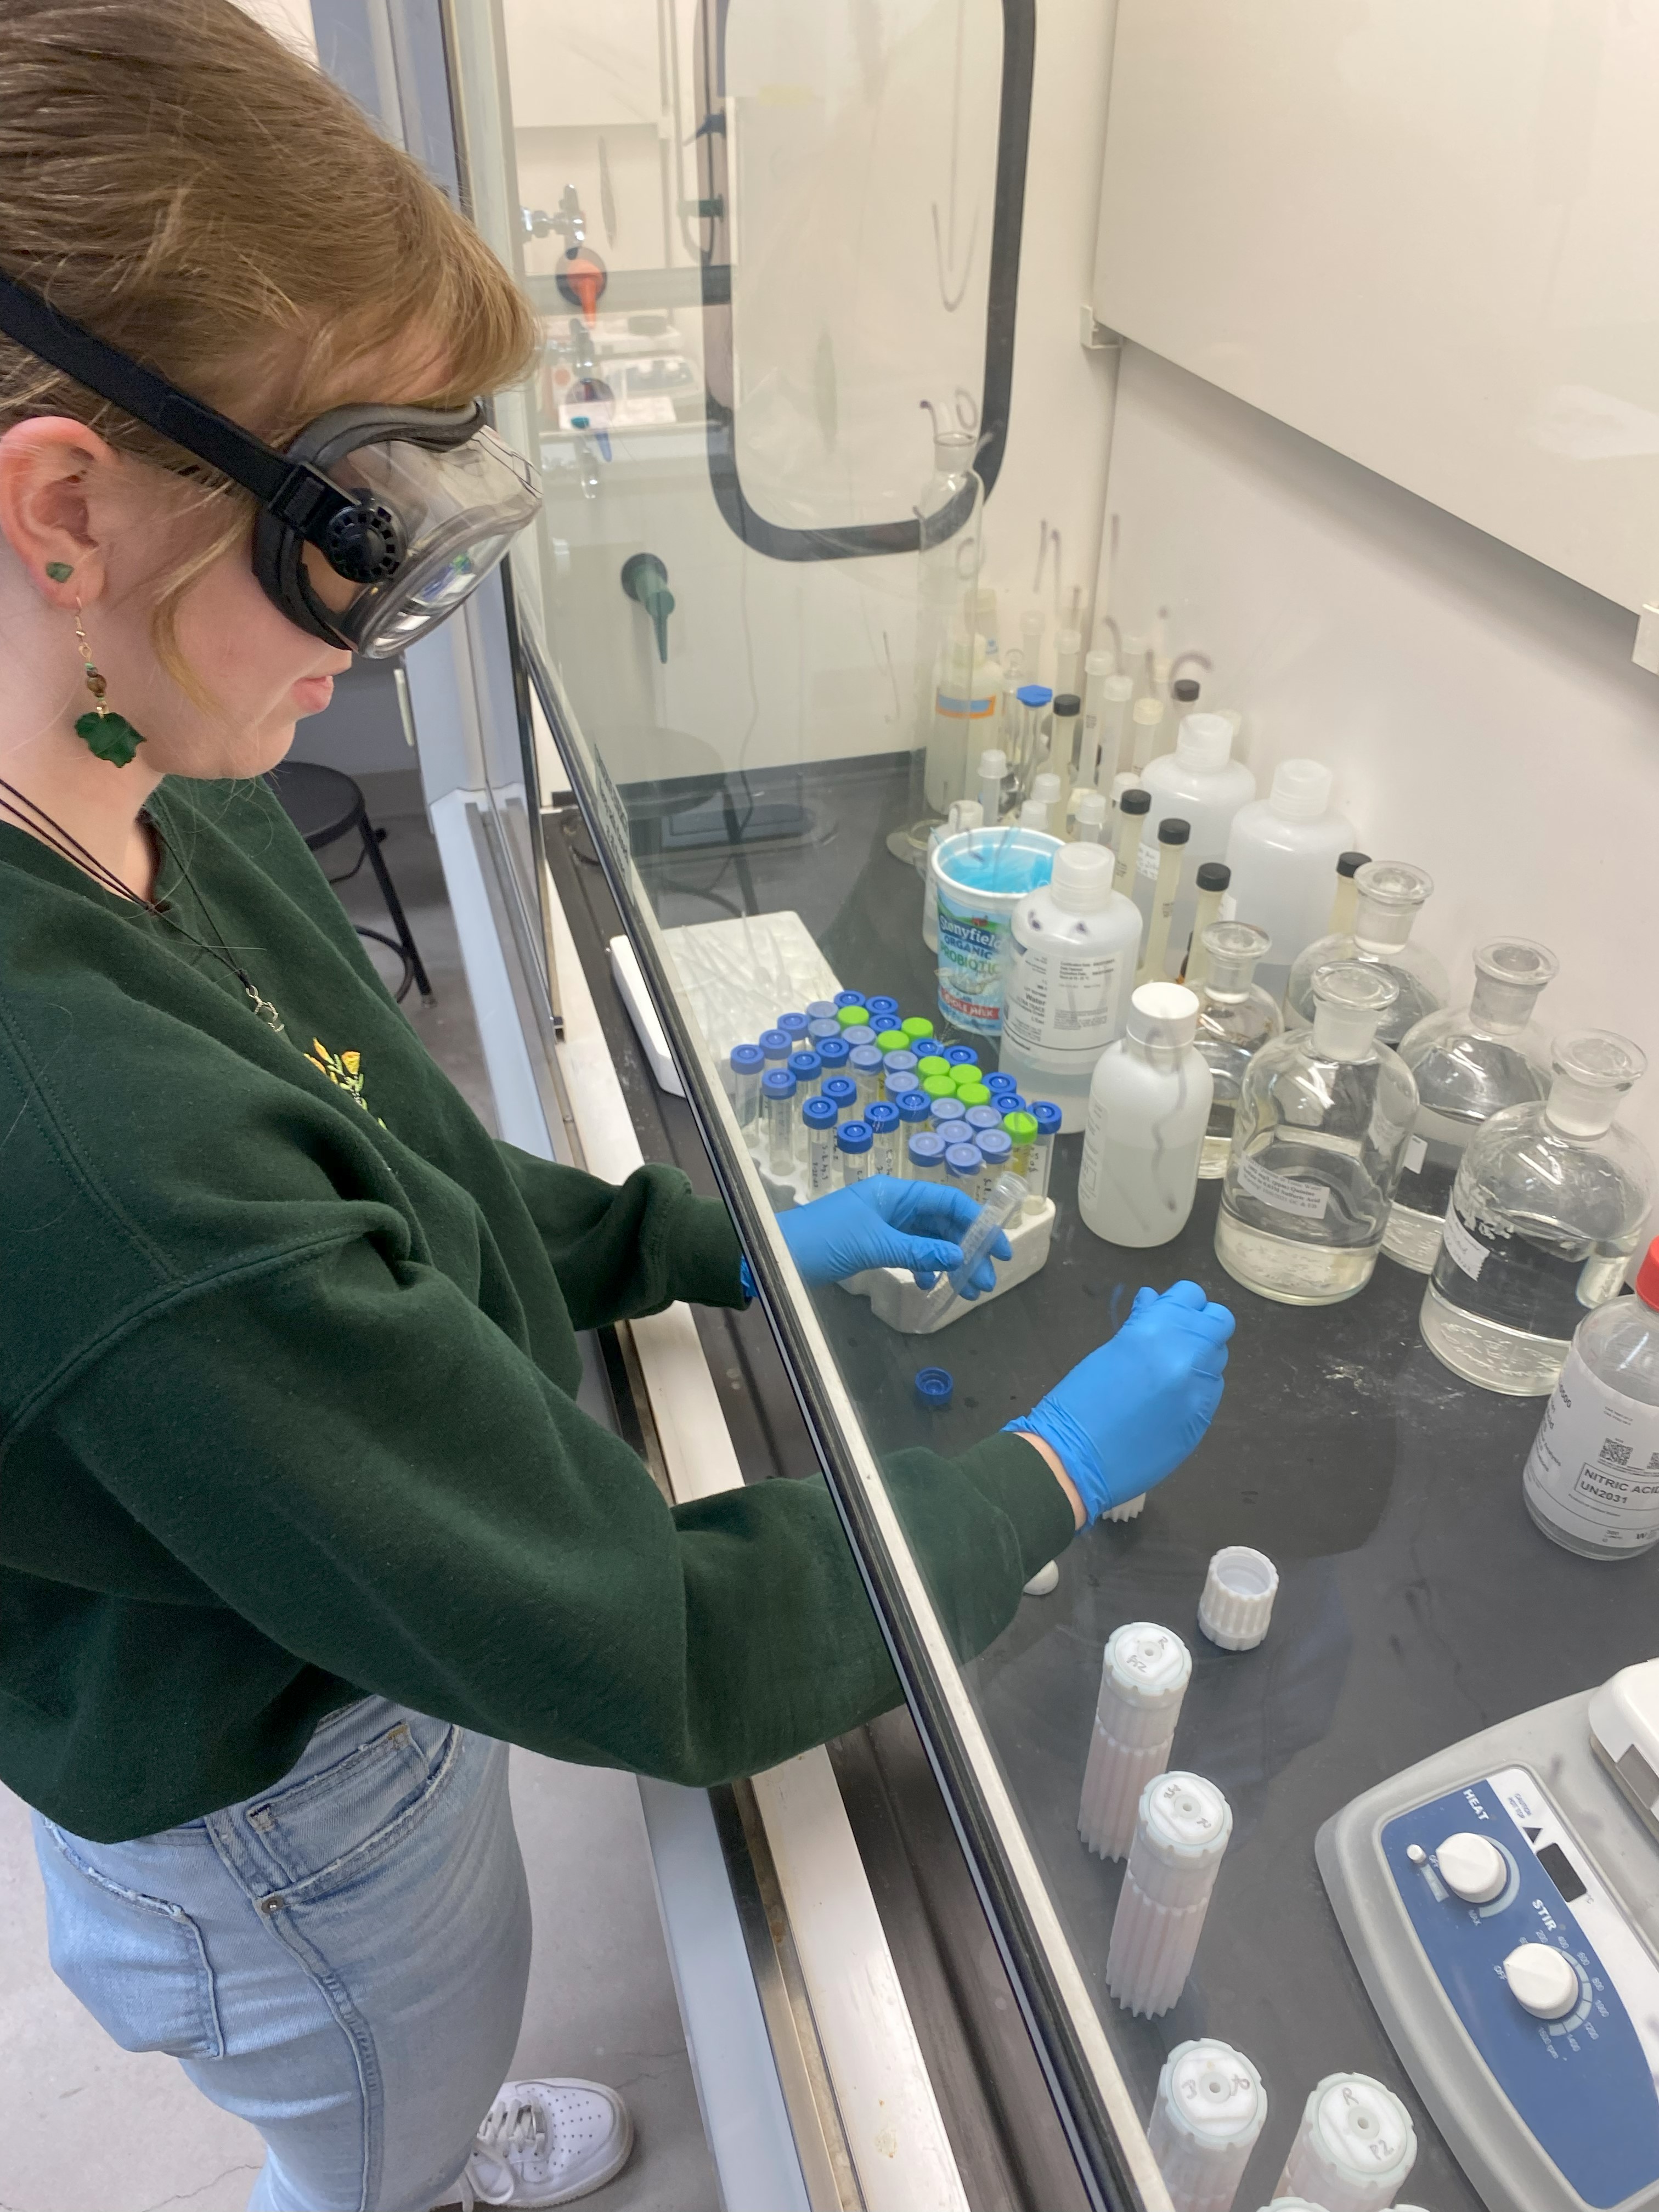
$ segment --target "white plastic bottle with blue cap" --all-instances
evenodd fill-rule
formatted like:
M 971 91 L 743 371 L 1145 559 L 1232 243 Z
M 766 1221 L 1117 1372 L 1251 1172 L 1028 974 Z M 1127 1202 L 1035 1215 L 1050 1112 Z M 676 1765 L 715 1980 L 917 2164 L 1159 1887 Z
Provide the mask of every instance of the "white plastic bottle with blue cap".
M 1165 1243 L 1181 1232 L 1190 1213 L 1212 1099 L 1212 1072 L 1194 1047 L 1199 1000 L 1182 985 L 1153 981 L 1133 992 L 1125 1036 L 1103 1051 L 1093 1074 L 1079 1184 L 1079 1210 L 1091 1231 L 1117 1245 L 1145 1249 Z

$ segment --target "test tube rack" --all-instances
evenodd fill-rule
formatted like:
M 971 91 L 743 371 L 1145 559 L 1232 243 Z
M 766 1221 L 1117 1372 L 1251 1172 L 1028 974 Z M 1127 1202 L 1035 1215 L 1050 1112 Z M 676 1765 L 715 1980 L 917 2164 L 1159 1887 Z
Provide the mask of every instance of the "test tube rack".
M 1040 1207 L 1024 1213 L 1006 1231 L 1012 1255 L 1010 1261 L 995 1262 L 996 1287 L 970 1301 L 954 1297 L 939 1311 L 930 1291 L 920 1286 L 907 1269 L 867 1269 L 844 1279 L 839 1287 L 869 1300 L 874 1316 L 898 1333 L 915 1335 L 936 1334 L 968 1313 L 977 1312 L 1032 1277 L 1047 1263 L 1056 1210 L 1053 1200 L 1044 1200 Z

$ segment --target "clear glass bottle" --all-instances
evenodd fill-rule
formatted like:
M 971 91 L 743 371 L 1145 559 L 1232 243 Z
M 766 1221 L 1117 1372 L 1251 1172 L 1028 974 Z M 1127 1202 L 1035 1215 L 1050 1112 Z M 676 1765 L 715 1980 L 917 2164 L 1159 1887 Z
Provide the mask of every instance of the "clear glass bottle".
M 1287 1030 L 1311 1023 L 1314 1009 L 1314 979 L 1323 967 L 1352 961 L 1379 969 L 1395 981 L 1397 997 L 1377 1029 L 1380 1042 L 1396 1046 L 1418 1022 L 1446 1005 L 1450 991 L 1445 970 L 1434 956 L 1408 942 L 1419 911 L 1433 892 L 1433 881 L 1426 872 L 1409 863 L 1372 860 L 1359 868 L 1353 879 L 1357 897 L 1352 932 L 1321 938 L 1299 953 L 1292 965 L 1284 1005 Z
M 1263 1297 L 1304 1306 L 1334 1303 L 1356 1294 L 1373 1273 L 1416 1108 L 1416 1089 L 1409 1071 L 1377 1032 L 1397 1003 L 1399 986 L 1380 966 L 1349 961 L 1326 967 L 1315 980 L 1315 1022 L 1264 1044 L 1244 1070 L 1216 1231 L 1216 1255 L 1230 1274 Z
M 1255 964 L 1272 949 L 1268 933 L 1251 923 L 1218 921 L 1206 927 L 1200 939 L 1205 957 L 1201 981 L 1194 986 L 1200 1000 L 1195 1048 L 1210 1066 L 1213 1087 L 1212 1102 L 1198 1170 L 1200 1179 L 1214 1179 L 1224 1174 L 1230 1151 L 1237 1105 L 1248 1062 L 1261 1047 L 1281 1034 L 1284 1024 L 1277 1004 L 1252 980 Z
M 1499 1110 L 1544 1098 L 1550 1083 L 1549 1041 L 1531 1021 L 1537 998 L 1559 970 L 1559 962 L 1547 948 L 1530 940 L 1513 938 L 1491 940 L 1475 951 L 1476 983 L 1468 1006 L 1429 1015 L 1407 1032 L 1398 1049 L 1419 1085 L 1419 1112 L 1384 1237 L 1384 1251 L 1401 1264 L 1425 1274 L 1432 1269 L 1439 1248 L 1442 1225 L 1462 1155 L 1474 1130 Z
M 1458 1172 L 1419 1318 L 1423 1338 L 1445 1365 L 1482 1387 L 1511 1395 L 1544 1395 L 1553 1391 L 1583 1314 L 1618 1295 L 1629 1258 L 1639 1244 L 1654 1190 L 1653 1161 L 1635 1138 L 1613 1124 L 1620 1103 L 1646 1071 L 1646 1057 L 1634 1043 L 1613 1033 L 1591 1030 L 1564 1035 L 1553 1049 L 1553 1079 L 1545 1101 L 1510 1108 L 1489 1119 L 1469 1141 Z

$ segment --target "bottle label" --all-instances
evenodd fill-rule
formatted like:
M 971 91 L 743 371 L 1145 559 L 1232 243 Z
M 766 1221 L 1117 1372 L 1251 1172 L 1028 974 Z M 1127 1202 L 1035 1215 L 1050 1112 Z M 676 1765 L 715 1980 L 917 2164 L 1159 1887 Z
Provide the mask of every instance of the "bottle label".
M 1421 1170 L 1427 1155 L 1427 1142 L 1423 1135 L 1414 1133 L 1408 1140 L 1403 1158 L 1406 1172 L 1415 1174 Z
M 1541 1520 L 1579 1542 L 1611 1554 L 1645 1550 L 1659 1539 L 1659 1408 L 1626 1396 L 1595 1377 L 1575 1346 L 1569 1353 L 1525 1467 L 1523 1484 L 1530 1506 Z
M 996 697 L 992 695 L 963 697 L 951 695 L 941 688 L 935 692 L 935 710 L 939 718 L 953 720 L 987 719 L 992 715 L 997 704 Z
M 1058 958 L 1036 957 L 1015 933 L 1002 1020 L 1004 1038 L 1022 1051 L 1054 1056 L 1057 1073 L 1072 1061 L 1090 1066 L 1123 1027 L 1126 996 L 1133 979 L 1129 964 L 1119 953 L 1077 953 Z
M 839 1180 L 834 1135 L 828 1132 L 813 1132 L 808 1141 L 808 1196 L 814 1198 L 825 1194 L 837 1185 Z
M 1330 1194 L 1328 1186 L 1301 1177 L 1288 1176 L 1268 1169 L 1248 1154 L 1237 1162 L 1237 1183 L 1240 1189 L 1266 1206 L 1311 1220 L 1322 1219 L 1326 1212 Z
M 1011 918 L 1006 913 L 988 913 L 971 904 L 972 893 L 941 886 L 935 899 L 938 940 L 938 994 L 941 1010 L 956 1026 L 974 1032 L 996 1034 L 1001 1027 L 1005 975 L 1011 947 Z
M 1136 872 L 1139 878 L 1155 883 L 1159 870 L 1161 848 L 1156 845 L 1142 842 L 1137 847 Z
M 1443 1249 L 1456 1267 L 1472 1279 L 1478 1280 L 1490 1253 L 1488 1248 L 1468 1229 L 1457 1212 L 1455 1204 L 1448 1206 L 1442 1233 Z

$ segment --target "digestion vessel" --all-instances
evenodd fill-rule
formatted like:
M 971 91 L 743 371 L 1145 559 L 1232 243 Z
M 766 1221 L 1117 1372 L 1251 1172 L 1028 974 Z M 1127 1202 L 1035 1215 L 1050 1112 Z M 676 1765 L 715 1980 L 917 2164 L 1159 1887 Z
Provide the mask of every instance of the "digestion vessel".
M 1168 1769 L 1169 1757 L 1191 1669 L 1190 1652 L 1176 1632 L 1153 1623 L 1136 1620 L 1118 1628 L 1107 1641 L 1080 1802 L 1078 1832 L 1088 1849 L 1109 1860 L 1125 1857 L 1133 1845 L 1140 1798 L 1148 1783 Z
M 1060 1106 L 1067 1132 L 1084 1127 L 1091 1080 L 1102 1051 L 1122 1032 L 1133 983 L 1140 921 L 1133 903 L 1112 889 L 1113 855 L 1101 844 L 1067 846 L 1056 855 L 1051 879 L 1016 908 L 1012 921 L 1012 951 L 1005 992 L 1000 1064 L 1025 1096 L 1044 1095 Z
M 1612 1299 L 1581 1321 L 1524 1469 L 1523 1496 L 1533 1521 L 1559 1545 L 1583 1557 L 1604 1559 L 1632 1557 L 1650 1548 L 1659 1537 L 1659 1240 L 1649 1246 L 1632 1297 Z
M 1089 1230 L 1107 1241 L 1135 1249 L 1160 1245 L 1178 1235 L 1191 1212 L 1200 1155 L 1213 1095 L 1210 1070 L 1194 1047 L 1199 1000 L 1181 985 L 1153 981 L 1133 992 L 1125 1035 L 1101 1054 L 1091 1083 L 1079 1186 L 1079 1211 Z
M 1219 1865 L 1231 1834 L 1232 1815 L 1224 1796 L 1212 1783 L 1194 1773 L 1171 1771 L 1149 1782 L 1140 1799 L 1135 1832 L 1113 1923 L 1105 1974 L 1109 1992 L 1130 2014 L 1155 2017 L 1174 2006 L 1190 1972 Z
M 1549 1085 L 1548 1040 L 1531 1023 L 1536 999 L 1559 969 L 1555 956 L 1541 945 L 1522 939 L 1499 939 L 1480 945 L 1474 955 L 1477 979 L 1468 1006 L 1431 1014 L 1407 1031 L 1398 1049 L 1419 1086 L 1419 1109 L 1384 1239 L 1384 1251 L 1403 1265 L 1425 1274 L 1432 1268 L 1439 1248 L 1441 1227 L 1463 1152 L 1474 1130 L 1500 1109 L 1542 1099 Z
M 1322 969 L 1316 980 L 1315 1023 L 1266 1044 L 1248 1066 L 1241 1089 L 1216 1232 L 1216 1254 L 1231 1275 L 1263 1296 L 1289 1304 L 1323 1304 L 1350 1297 L 1369 1280 L 1376 1263 L 1416 1108 L 1415 1084 L 1396 1053 L 1381 1042 L 1376 1032 L 1398 998 L 1395 980 L 1380 968 L 1347 961 Z
M 1629 1258 L 1638 1246 L 1653 1193 L 1653 1165 L 1642 1145 L 1613 1123 L 1620 1102 L 1646 1070 L 1645 1056 L 1633 1042 L 1607 1031 L 1579 1031 L 1558 1039 L 1553 1055 L 1554 1079 L 1545 1101 L 1507 1109 L 1483 1124 L 1465 1150 L 1419 1319 L 1425 1340 L 1447 1366 L 1482 1387 L 1512 1395 L 1541 1395 L 1553 1391 L 1583 1315 L 1618 1294 Z
M 1244 2054 L 1215 2038 L 1182 2042 L 1170 2052 L 1160 2072 L 1148 2142 L 1176 2212 L 1231 2212 L 1237 2187 L 1267 2114 L 1267 2100 L 1258 2069 Z
M 1395 982 L 1397 995 L 1376 1032 L 1384 1044 L 1396 1045 L 1417 1022 L 1445 1005 L 1449 988 L 1443 967 L 1431 954 L 1408 941 L 1419 911 L 1433 892 L 1433 881 L 1424 870 L 1405 862 L 1370 861 L 1359 867 L 1352 879 L 1357 896 L 1352 932 L 1327 935 L 1303 950 L 1292 964 L 1284 1006 L 1287 1030 L 1312 1022 L 1315 978 L 1321 969 L 1339 962 L 1355 962 L 1378 969 Z
M 1381 2083 L 1361 2073 L 1328 2075 L 1310 2094 L 1299 2128 L 1280 2178 L 1276 2196 L 1300 2196 L 1331 2212 L 1381 2212 L 1391 2204 L 1415 2161 L 1417 2143 L 1410 2117 L 1400 2099 Z
M 1212 1179 L 1224 1175 L 1231 1147 L 1236 1110 L 1246 1068 L 1255 1053 L 1282 1032 L 1282 1019 L 1276 1002 L 1253 979 L 1257 964 L 1272 947 L 1267 931 L 1250 922 L 1214 922 L 1202 933 L 1203 975 L 1197 989 L 1200 1007 L 1194 1045 L 1210 1067 L 1212 1081 L 1212 1101 L 1199 1166 L 1200 1178 Z

